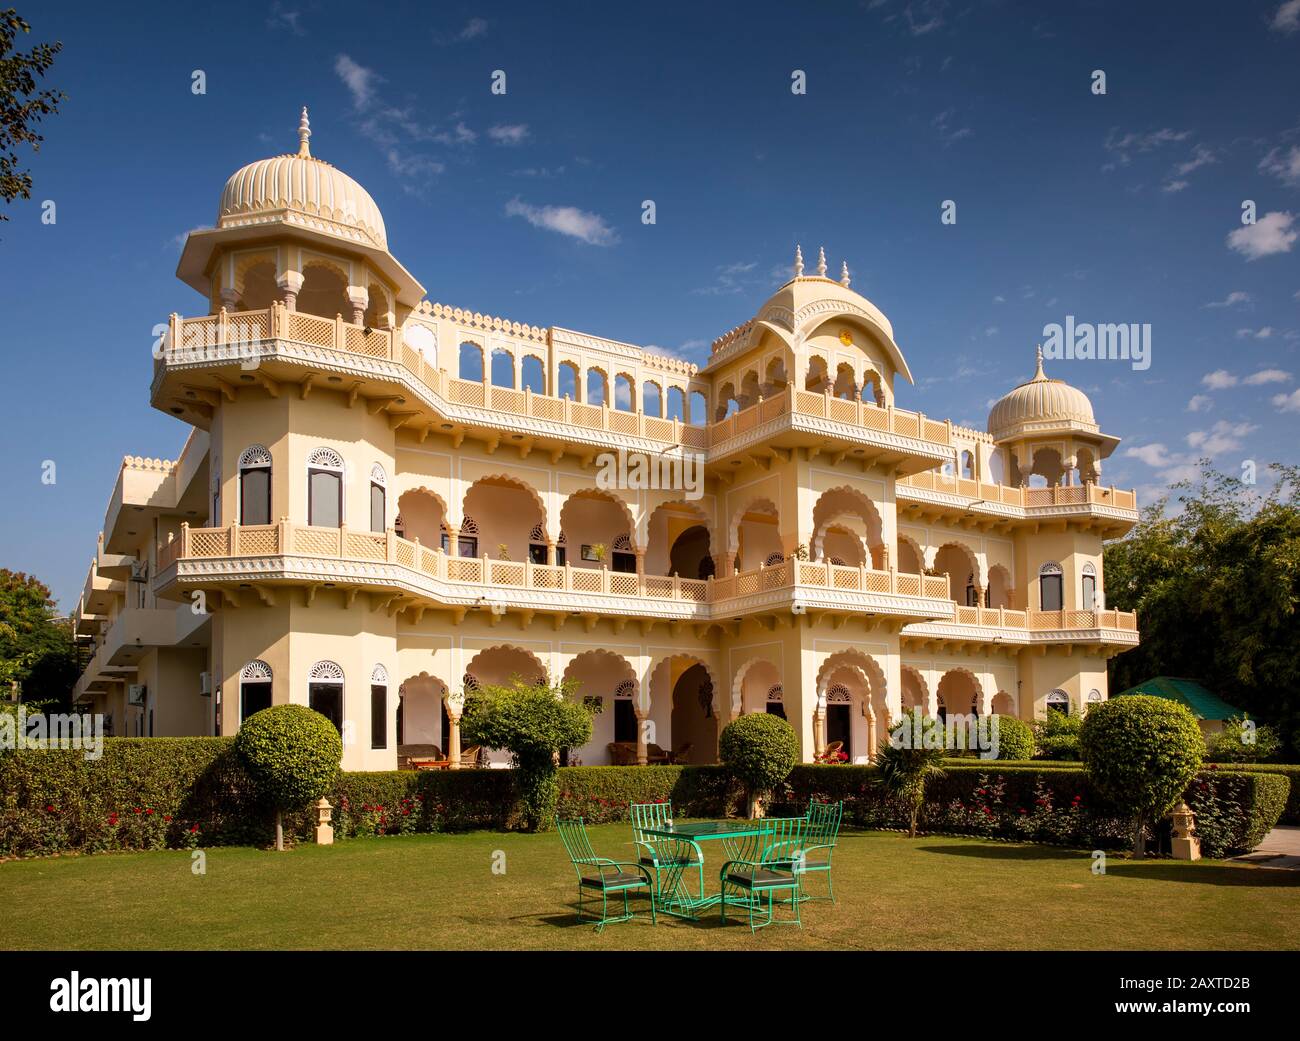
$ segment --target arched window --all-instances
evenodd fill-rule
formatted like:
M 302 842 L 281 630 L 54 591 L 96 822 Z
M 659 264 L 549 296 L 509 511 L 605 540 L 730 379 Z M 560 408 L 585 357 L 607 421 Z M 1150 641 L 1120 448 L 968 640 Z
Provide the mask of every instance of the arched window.
M 494 348 L 491 355 L 491 382 L 494 386 L 513 389 L 515 384 L 514 356 L 503 348 Z
M 545 370 L 542 360 L 534 355 L 526 355 L 521 362 L 521 389 L 529 389 L 535 394 L 546 394 Z
M 979 606 L 978 591 L 974 581 L 974 577 L 973 573 L 969 573 L 966 585 L 965 595 L 966 597 L 965 602 L 967 607 L 974 607 Z
M 269 665 L 263 660 L 255 659 L 244 666 L 240 674 L 240 717 L 241 723 L 255 713 L 272 705 L 273 674 Z
M 960 456 L 960 477 L 967 479 L 974 479 L 976 475 L 975 460 L 973 453 L 968 450 L 963 450 Z
M 532 563 L 544 565 L 548 563 L 547 557 L 548 549 L 542 525 L 538 524 L 531 529 L 529 537 L 529 557 Z
M 327 447 L 318 447 L 308 457 L 308 524 L 312 526 L 339 527 L 343 520 L 343 459 L 336 451 Z
M 783 719 L 787 719 L 783 698 L 783 685 L 775 684 L 768 689 L 766 696 L 766 713 L 778 716 Z
M 588 404 L 598 406 L 606 404 L 608 394 L 607 379 L 604 372 L 594 367 L 588 370 L 587 377 L 587 387 L 586 400 Z
M 467 341 L 460 344 L 458 374 L 460 379 L 482 383 L 484 379 L 484 360 L 482 348 L 476 343 Z
M 780 552 L 773 552 L 766 557 L 764 563 L 764 567 L 772 567 L 785 563 L 785 556 Z
M 705 425 L 707 421 L 707 399 L 704 393 L 700 391 L 692 391 L 689 396 L 689 412 L 685 422 L 697 425 Z
M 1089 711 L 1092 705 L 1098 704 L 1102 702 L 1103 698 L 1100 691 L 1094 688 L 1090 690 L 1086 698 L 1086 703 L 1084 707 L 1085 712 Z
M 1047 695 L 1046 702 L 1047 711 L 1057 711 L 1068 716 L 1070 709 L 1070 702 L 1068 694 L 1064 691 L 1059 689 L 1055 689 Z
M 262 525 L 271 523 L 271 491 L 272 461 L 270 452 L 263 445 L 254 445 L 244 451 L 239 460 L 239 524 L 244 525 Z
M 1040 609 L 1044 611 L 1057 611 L 1062 610 L 1063 602 L 1063 572 L 1061 566 L 1053 561 L 1043 564 L 1039 571 L 1040 581 Z
M 622 534 L 614 539 L 611 548 L 611 571 L 627 573 L 636 573 L 636 559 L 634 549 L 628 535 Z
M 473 558 L 478 556 L 478 538 L 479 530 L 475 520 L 467 514 L 462 521 L 458 543 L 457 556 Z M 444 549 L 446 552 L 448 547 L 444 545 Z M 443 541 L 446 542 L 445 532 Z
M 667 392 L 667 406 L 665 418 L 677 420 L 683 422 L 687 422 L 685 395 L 681 387 L 671 386 Z
M 371 749 L 386 749 L 388 745 L 387 706 L 388 674 L 383 664 L 376 664 L 371 674 Z
M 344 716 L 344 673 L 340 666 L 333 661 L 323 660 L 313 665 L 309 673 L 308 681 L 309 707 L 327 717 L 341 735 Z
M 1097 590 L 1096 571 L 1094 565 L 1089 562 L 1084 564 L 1082 571 L 1082 594 L 1081 609 L 1092 611 L 1096 606 L 1096 594 Z
M 615 379 L 614 408 L 623 411 L 635 411 L 635 390 L 634 383 L 631 377 L 624 373 L 617 373 Z
M 577 366 L 569 362 L 561 362 L 558 368 L 558 386 L 557 391 L 559 397 L 574 400 L 580 400 L 579 393 L 579 378 Z
M 841 751 L 851 762 L 852 756 L 852 694 L 845 684 L 834 684 L 826 690 L 826 739 L 828 745 L 837 742 L 841 743 Z
M 631 680 L 623 680 L 614 691 L 614 741 L 621 743 L 635 743 L 637 739 L 637 722 L 634 706 L 635 683 Z
M 386 474 L 381 464 L 375 463 L 372 467 L 370 485 L 370 517 L 371 531 L 377 533 L 384 533 L 386 526 Z
M 647 416 L 662 417 L 662 393 L 658 382 L 648 381 L 643 384 L 643 397 L 642 410 Z

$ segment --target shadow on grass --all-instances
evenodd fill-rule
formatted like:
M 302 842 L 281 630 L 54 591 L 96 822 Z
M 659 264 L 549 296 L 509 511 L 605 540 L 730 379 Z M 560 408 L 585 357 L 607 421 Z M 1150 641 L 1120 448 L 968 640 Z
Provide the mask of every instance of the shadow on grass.
M 1000 843 L 980 843 L 977 839 L 961 845 L 943 846 L 916 846 L 917 851 L 951 856 L 984 859 L 1034 862 L 1048 860 L 1065 860 L 1090 859 L 1090 852 L 1054 846 L 1023 846 Z

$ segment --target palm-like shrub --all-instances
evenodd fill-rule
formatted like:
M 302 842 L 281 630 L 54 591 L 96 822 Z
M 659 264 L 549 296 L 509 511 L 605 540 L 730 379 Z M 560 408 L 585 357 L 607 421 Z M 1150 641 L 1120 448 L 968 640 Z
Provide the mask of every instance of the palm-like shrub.
M 466 700 L 461 729 L 467 742 L 510 752 L 515 768 L 525 827 L 532 831 L 545 830 L 553 823 L 558 796 L 558 758 L 561 751 L 588 743 L 592 734 L 591 711 L 575 698 L 576 685 L 568 682 L 553 687 L 548 683 L 527 684 L 517 679 L 507 685 L 482 687 Z
M 942 734 L 943 724 L 938 720 L 927 718 L 922 720 L 919 728 L 909 724 L 897 727 L 886 740 L 880 743 L 875 764 L 878 769 L 877 783 L 906 806 L 909 814 L 909 837 L 915 838 L 921 810 L 924 804 L 927 782 L 944 777 L 943 760 L 949 753 L 945 748 Z M 940 730 L 927 740 L 927 731 Z
M 746 785 L 750 818 L 755 815 L 758 800 L 784 781 L 799 759 L 799 741 L 793 727 L 781 717 L 766 713 L 751 713 L 739 717 L 724 728 L 719 740 L 719 754 L 721 761 Z
M 1181 704 L 1149 695 L 1128 695 L 1094 705 L 1084 719 L 1080 734 L 1080 747 L 1089 778 L 1133 823 L 1133 856 L 1143 857 L 1146 828 L 1160 819 L 1176 805 L 1203 761 L 1205 746 L 1196 718 Z
M 260 798 L 275 810 L 276 850 L 283 850 L 283 812 L 297 810 L 325 795 L 334 786 L 342 754 L 342 743 L 339 733 L 325 716 L 303 705 L 283 704 L 263 709 L 243 721 L 233 746 L 256 787 Z

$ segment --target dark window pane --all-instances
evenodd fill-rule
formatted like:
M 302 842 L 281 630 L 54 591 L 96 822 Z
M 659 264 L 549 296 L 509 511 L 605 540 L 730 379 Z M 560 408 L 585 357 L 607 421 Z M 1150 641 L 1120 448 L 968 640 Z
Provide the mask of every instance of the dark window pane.
M 616 572 L 627 573 L 635 573 L 636 569 L 636 559 L 635 554 L 623 552 L 614 552 L 612 555 L 612 570 Z
M 478 556 L 478 542 L 476 537 L 468 536 L 463 536 L 458 539 L 459 549 L 459 556 L 464 557 L 473 558 Z
M 387 687 L 382 685 L 371 685 L 371 711 L 372 749 L 385 749 L 387 745 Z
M 766 709 L 767 714 L 776 715 L 783 719 L 787 718 L 783 702 L 767 702 Z
M 614 698 L 614 741 L 619 742 L 635 742 L 637 738 L 637 723 L 632 698 Z
M 566 547 L 562 546 L 557 546 L 556 551 L 556 565 L 563 566 L 566 562 Z
M 338 527 L 341 522 L 341 475 L 334 471 L 310 470 L 309 475 L 309 500 L 308 523 L 315 526 Z
M 241 510 L 240 523 L 244 525 L 256 525 L 269 524 L 271 515 L 270 496 L 271 471 L 269 467 L 241 470 Z
M 1045 611 L 1056 611 L 1062 609 L 1062 575 L 1047 575 L 1040 578 L 1041 588 L 1041 609 Z
M 371 520 L 371 531 L 381 533 L 385 531 L 385 492 L 382 486 L 372 483 L 370 500 Z
M 342 730 L 343 710 L 343 689 L 341 684 L 314 683 L 309 686 L 309 704 L 312 709 L 326 716 L 341 734 Z
M 1096 580 L 1094 576 L 1088 575 L 1083 576 L 1083 599 L 1082 610 L 1093 610 L 1095 606 Z
M 250 682 L 241 684 L 241 722 L 245 720 L 258 711 L 270 707 L 272 703 L 272 684 L 268 682 Z
M 851 746 L 851 706 L 846 704 L 833 704 L 826 707 L 826 738 L 828 744 L 837 741 L 842 742 L 843 746 L 841 751 L 851 759 L 852 755 Z
M 547 564 L 547 546 L 543 544 L 538 544 L 534 543 L 529 545 L 529 558 L 532 563 L 537 564 Z

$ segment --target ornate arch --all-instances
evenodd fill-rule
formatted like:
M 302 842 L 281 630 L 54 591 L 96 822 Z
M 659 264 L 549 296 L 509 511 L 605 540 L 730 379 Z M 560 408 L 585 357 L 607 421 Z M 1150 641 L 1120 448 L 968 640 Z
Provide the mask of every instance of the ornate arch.
M 943 683 L 943 679 L 952 674 L 959 674 L 967 676 L 974 686 L 975 694 L 975 704 L 976 714 L 983 714 L 987 698 L 982 683 L 976 674 L 966 667 L 960 666 L 954 666 L 944 670 L 936 686 L 936 695 Z M 951 705 L 944 701 L 949 712 L 954 711 L 958 706 Z M 961 707 L 964 712 L 964 706 Z
M 238 459 L 238 469 L 250 467 L 272 466 L 272 456 L 269 450 L 262 444 L 254 444 L 245 449 Z
M 383 487 L 387 487 L 387 478 L 385 470 L 381 463 L 375 462 L 372 466 L 370 473 L 370 481 Z
M 934 548 L 930 563 L 926 566 L 933 568 L 936 566 L 938 554 L 946 547 L 951 546 L 960 550 L 965 554 L 970 565 L 975 585 L 986 592 L 988 585 L 987 574 L 981 568 L 978 555 L 970 545 L 957 538 L 947 537 L 944 542 Z
M 886 677 L 882 667 L 873 656 L 856 648 L 837 652 L 828 656 L 819 668 L 816 679 L 816 692 L 818 701 L 824 700 L 825 692 L 829 682 L 829 677 L 838 669 L 844 667 L 856 668 L 864 674 L 873 707 L 883 708 L 888 716 L 887 685 Z
M 664 663 L 680 658 L 685 659 L 704 668 L 711 684 L 712 693 L 711 708 L 716 719 L 718 712 L 718 692 L 723 689 L 716 669 L 710 662 L 701 656 L 688 651 L 680 651 L 661 656 L 651 662 L 647 675 L 651 679 L 644 687 L 645 702 L 641 705 L 645 709 L 650 709 L 654 674 Z M 671 710 L 672 688 L 668 690 L 669 707 Z
M 465 504 L 473 489 L 480 485 L 492 483 L 509 485 L 520 489 L 527 493 L 533 500 L 541 513 L 543 527 L 547 525 L 548 513 L 542 496 L 532 485 L 518 477 L 507 473 L 498 473 L 480 477 L 470 484 L 461 499 L 461 510 L 463 519 L 465 511 Z
M 921 706 L 925 715 L 929 713 L 930 690 L 924 674 L 917 667 L 906 664 L 900 664 L 900 681 L 902 673 L 909 673 L 914 677 L 921 692 L 922 704 Z M 901 700 L 901 689 L 900 691 L 900 704 Z
M 781 680 L 778 685 L 783 687 L 783 673 L 769 657 L 757 655 L 746 660 L 735 674 L 731 688 L 731 715 L 733 719 L 740 715 L 743 707 L 743 687 L 744 681 L 750 669 L 756 665 L 767 663 Z
M 333 469 L 341 471 L 345 469 L 344 459 L 338 451 L 328 446 L 319 446 L 312 450 L 307 459 L 307 465 Z
M 311 667 L 308 674 L 309 681 L 343 683 L 345 679 L 343 670 L 336 662 L 329 660 L 320 660 Z
M 756 496 L 746 501 L 743 505 L 733 512 L 728 528 L 727 551 L 735 554 L 739 549 L 739 527 L 743 517 L 746 513 L 754 511 L 755 507 L 766 507 L 760 512 L 769 512 L 776 517 L 779 525 L 780 517 L 780 511 L 776 504 L 768 496 Z
M 865 521 L 867 529 L 867 540 L 868 548 L 883 545 L 884 524 L 880 512 L 869 496 L 861 490 L 849 485 L 839 485 L 822 491 L 813 506 L 813 518 L 815 523 L 813 544 L 810 548 L 814 557 L 820 558 L 826 529 L 845 513 L 853 513 L 853 509 L 842 509 L 822 518 L 821 523 L 816 522 L 819 508 L 828 497 L 834 495 L 845 495 L 862 511 L 858 516 Z
M 634 551 L 644 550 L 645 546 L 637 542 L 640 536 L 631 505 L 615 489 L 585 488 L 573 492 L 566 496 L 560 506 L 558 520 L 562 526 L 564 509 L 574 498 L 601 499 L 609 501 L 620 509 L 627 523 L 627 532 L 633 544 Z
M 269 682 L 273 680 L 273 672 L 268 663 L 261 659 L 254 659 L 246 664 L 240 672 L 240 682 Z
M 464 675 L 479 682 L 472 674 L 473 667 L 479 660 L 494 652 L 509 651 L 522 653 L 531 659 L 537 665 L 539 678 L 544 682 L 548 682 L 549 670 L 532 650 L 515 644 L 499 644 L 478 651 L 465 666 Z M 521 677 L 526 683 L 531 678 Z
M 629 682 L 633 684 L 633 700 L 638 702 L 637 693 L 641 687 L 634 668 L 623 656 L 614 651 L 604 648 L 597 648 L 583 651 L 573 656 L 564 668 L 561 678 L 566 679 L 576 664 L 583 659 L 598 657 L 604 659 L 612 658 L 621 664 L 627 675 L 618 683 L 615 694 Z
M 377 663 L 372 670 L 371 677 L 371 685 L 382 685 L 387 686 L 389 682 L 388 672 L 382 663 Z
M 908 543 L 915 555 L 918 565 L 919 573 L 923 574 L 927 566 L 925 550 L 915 538 L 904 533 L 900 530 L 897 534 L 897 543 Z M 893 563 L 896 569 L 901 558 L 901 553 L 896 553 Z

